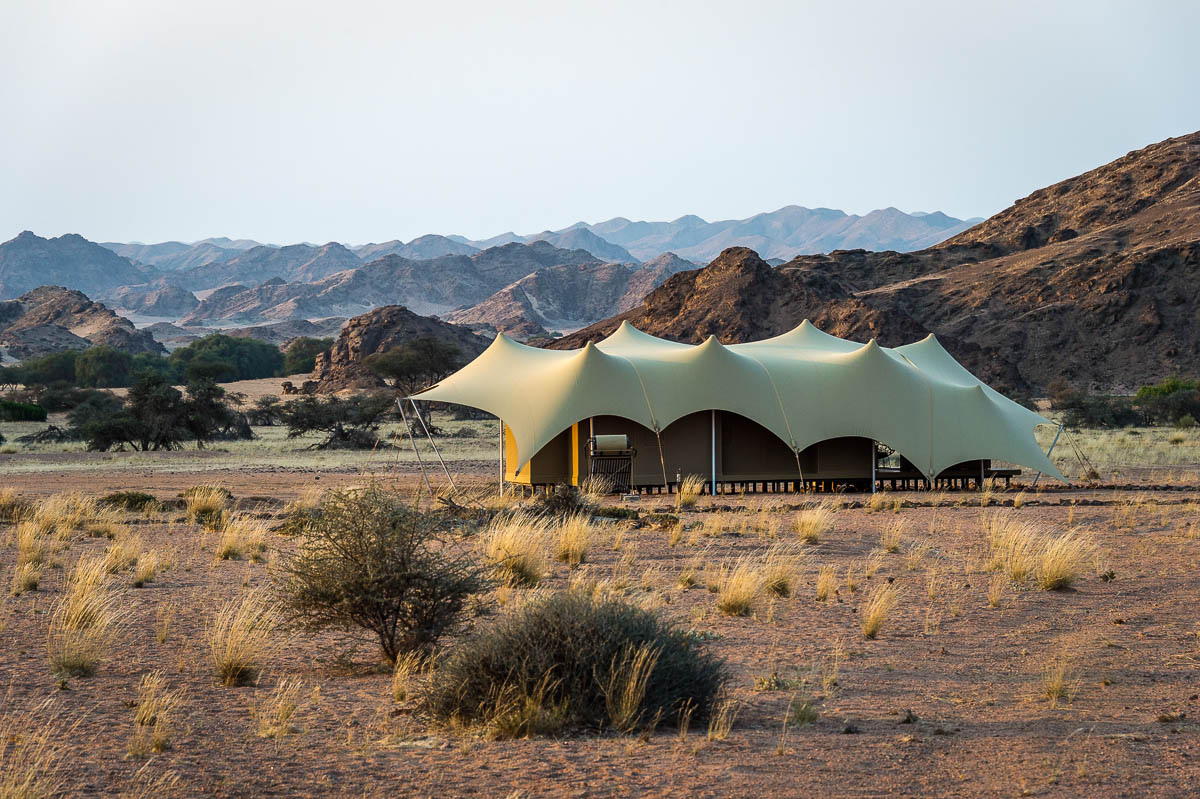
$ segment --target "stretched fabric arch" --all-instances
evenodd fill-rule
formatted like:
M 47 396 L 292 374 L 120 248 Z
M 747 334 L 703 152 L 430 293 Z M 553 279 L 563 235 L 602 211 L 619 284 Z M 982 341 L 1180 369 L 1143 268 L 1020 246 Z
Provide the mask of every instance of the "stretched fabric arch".
M 900 452 L 929 478 L 962 461 L 989 458 L 1013 463 L 1065 480 L 1035 441 L 1034 427 L 1051 422 L 986 386 L 950 356 L 931 334 L 923 341 L 895 348 L 850 342 L 822 332 L 806 320 L 788 333 L 760 341 L 724 346 L 712 336 L 700 345 L 688 345 L 653 337 L 624 322 L 606 339 L 573 351 L 544 350 L 517 343 L 502 334 L 473 362 L 415 397 L 473 406 L 502 417 L 514 436 L 520 469 L 562 430 L 589 416 L 609 415 L 627 418 L 657 432 L 690 413 L 717 408 L 754 420 L 798 452 L 822 440 L 854 435 L 884 442 Z

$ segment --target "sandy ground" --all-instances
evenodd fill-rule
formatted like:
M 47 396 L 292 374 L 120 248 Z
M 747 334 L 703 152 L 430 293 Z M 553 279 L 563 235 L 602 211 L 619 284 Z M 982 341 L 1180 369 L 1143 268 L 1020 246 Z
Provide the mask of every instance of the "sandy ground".
M 685 513 L 683 539 L 672 548 L 664 531 L 611 522 L 589 552 L 586 574 L 624 584 L 630 597 L 701 633 L 732 668 L 740 712 L 726 740 L 708 740 L 702 727 L 682 735 L 668 722 L 647 738 L 589 735 L 497 742 L 435 728 L 420 715 L 418 699 L 396 705 L 370 645 L 329 636 L 296 635 L 253 687 L 225 688 L 215 682 L 207 656 L 204 627 L 218 607 L 244 590 L 268 585 L 271 562 L 291 544 L 273 533 L 268 563 L 215 560 L 215 539 L 173 513 L 150 519 L 130 517 L 129 528 L 174 565 L 147 588 L 124 588 L 130 616 L 118 643 L 93 677 L 72 679 L 61 689 L 46 660 L 47 615 L 76 559 L 105 549 L 109 541 L 81 537 L 57 554 L 39 589 L 0 603 L 0 675 L 7 709 L 22 709 L 50 698 L 66 756 L 61 764 L 65 795 L 106 796 L 141 787 L 167 773 L 179 778 L 173 795 L 252 796 L 1080 796 L 1195 796 L 1200 794 L 1200 491 L 1027 493 L 1021 508 L 979 507 L 979 495 L 907 495 L 909 501 L 937 500 L 941 506 L 838 510 L 831 530 L 807 550 L 792 597 L 761 601 L 751 618 L 721 616 L 709 590 L 678 588 L 678 576 L 692 561 L 715 566 L 741 556 L 757 559 L 778 542 L 794 542 L 792 496 L 717 498 L 721 510 Z M 989 513 L 1019 514 L 1054 531 L 1077 529 L 1097 546 L 1098 557 L 1074 588 L 1054 593 L 1009 584 L 996 608 L 986 601 L 991 576 L 982 570 L 983 516 Z M 147 490 L 166 499 L 198 481 L 196 473 L 163 469 L 107 474 L 102 468 L 63 476 L 31 472 L 4 478 L 31 499 L 71 488 L 98 494 L 117 488 Z M 186 694 L 169 750 L 147 758 L 127 758 L 137 683 L 156 668 Z M 229 471 L 205 472 L 203 481 L 224 484 L 240 497 L 271 497 L 266 514 L 307 487 L 362 480 L 360 472 Z M 253 710 L 284 679 L 304 684 L 295 733 L 278 740 L 257 737 Z M 806 726 L 782 724 L 798 677 L 837 661 L 836 682 L 812 693 L 820 717 Z M 864 594 L 890 578 L 902 596 L 877 640 L 865 640 L 858 625 Z M 1071 698 L 1053 704 L 1042 696 L 1043 673 L 1060 657 L 1068 664 Z M 864 577 L 882 530 L 900 519 L 904 527 L 902 552 L 877 555 L 878 572 Z M 826 602 L 815 601 L 815 576 L 822 565 L 837 569 L 839 594 Z M 459 481 L 484 490 L 493 464 L 458 461 Z M 15 558 L 9 526 L 0 525 L 0 570 L 6 578 Z M 399 468 L 378 474 L 412 491 L 420 474 Z M 565 586 L 571 572 L 557 563 L 545 587 Z M 664 498 L 646 497 L 633 504 L 645 510 L 664 504 Z M 760 690 L 773 672 L 783 687 Z M 490 593 L 482 606 L 503 613 Z M 1062 500 L 1105 503 L 1068 507 Z M 860 587 L 849 590 L 847 569 Z

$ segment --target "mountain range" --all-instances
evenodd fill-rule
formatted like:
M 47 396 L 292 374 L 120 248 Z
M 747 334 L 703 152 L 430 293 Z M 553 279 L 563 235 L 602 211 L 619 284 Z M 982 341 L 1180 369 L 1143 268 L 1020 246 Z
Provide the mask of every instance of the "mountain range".
M 799 256 L 774 269 L 749 248 L 729 248 L 704 269 L 678 274 L 650 293 L 638 307 L 559 340 L 550 346 L 566 348 L 596 340 L 614 330 L 622 319 L 654 335 L 697 344 L 711 334 L 728 343 L 781 334 L 806 318 L 828 333 L 863 342 L 873 337 L 888 347 L 910 342 L 932 333 L 970 370 L 995 386 L 1014 391 L 1042 391 L 1057 376 L 1090 388 L 1124 390 L 1175 373 L 1200 374 L 1200 169 L 1200 132 L 1151 145 L 1086 173 L 1038 190 L 978 225 L 932 247 L 909 253 L 849 251 Z

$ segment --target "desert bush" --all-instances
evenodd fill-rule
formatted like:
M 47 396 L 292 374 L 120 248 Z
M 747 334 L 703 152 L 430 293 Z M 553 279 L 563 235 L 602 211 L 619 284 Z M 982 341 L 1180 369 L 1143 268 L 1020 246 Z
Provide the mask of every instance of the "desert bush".
M 506 584 L 514 586 L 531 587 L 537 584 L 545 574 L 546 566 L 543 551 L 546 543 L 550 538 L 550 519 L 529 513 L 515 513 L 507 516 L 497 516 L 483 536 L 481 542 L 482 549 L 495 577 Z
M 795 519 L 795 528 L 799 537 L 804 543 L 813 544 L 818 543 L 821 536 L 831 528 L 833 517 L 833 510 L 828 504 L 822 504 L 815 507 L 800 510 Z
M 382 392 L 369 395 L 362 394 L 345 398 L 333 396 L 322 398 L 307 396 L 285 404 L 278 414 L 288 429 L 288 438 L 294 438 L 313 433 L 323 433 L 325 438 L 311 447 L 318 449 L 371 449 L 380 444 L 377 433 L 381 419 L 394 408 L 395 396 Z
M 564 591 L 530 600 L 454 649 L 434 673 L 429 702 L 434 717 L 447 723 L 484 725 L 494 737 L 526 736 L 568 727 L 633 729 L 652 726 L 661 718 L 673 718 L 688 704 L 700 720 L 708 718 L 727 679 L 725 663 L 707 653 L 693 636 L 681 631 L 648 610 L 613 599 L 595 600 L 579 591 Z
M 145 511 L 149 507 L 154 507 L 158 505 L 156 498 L 149 493 L 137 491 L 121 491 L 108 494 L 99 499 L 100 504 L 129 511 Z
M 14 402 L 0 399 L 0 421 L 27 421 L 44 422 L 47 418 L 47 410 L 38 404 Z
M 276 574 L 275 589 L 288 620 L 306 629 L 317 630 L 332 627 L 366 630 L 375 636 L 385 657 L 393 663 L 400 653 L 428 649 L 462 620 L 468 597 L 483 587 L 478 568 L 467 555 L 453 555 L 446 545 L 438 518 L 404 506 L 394 495 L 373 484 L 362 491 L 332 491 L 314 520 L 299 530 L 297 552 Z
M 575 486 L 563 483 L 556 486 L 553 491 L 538 496 L 535 505 L 537 511 L 563 517 L 583 513 L 589 511 L 591 505 L 589 496 Z
M 694 508 L 706 485 L 705 478 L 699 475 L 689 474 L 682 479 L 678 487 L 677 500 L 678 509 L 682 510 Z
M 226 686 L 238 686 L 255 682 L 264 665 L 285 643 L 279 633 L 281 617 L 275 603 L 265 600 L 257 591 L 248 591 L 242 597 L 226 603 L 207 625 L 206 634 L 212 664 L 219 680 Z

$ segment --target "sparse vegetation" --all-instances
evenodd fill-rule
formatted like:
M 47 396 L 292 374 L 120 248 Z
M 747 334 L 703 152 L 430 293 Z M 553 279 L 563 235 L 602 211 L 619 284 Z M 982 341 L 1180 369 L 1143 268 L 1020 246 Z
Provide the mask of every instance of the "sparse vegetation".
M 223 605 L 206 626 L 206 636 L 211 661 L 218 679 L 225 686 L 237 686 L 255 683 L 264 667 L 285 642 L 280 633 L 281 616 L 273 603 L 255 591 L 248 591 L 241 596 Z
M 874 639 L 882 629 L 898 600 L 898 592 L 892 584 L 882 583 L 872 589 L 860 611 L 862 632 L 865 638 Z
M 795 529 L 801 541 L 807 544 L 817 544 L 821 538 L 832 527 L 833 509 L 829 504 L 823 504 L 815 507 L 800 510 L 795 519 Z
M 552 521 L 546 517 L 519 511 L 510 515 L 497 517 L 483 535 L 481 546 L 496 578 L 509 585 L 521 587 L 534 587 L 542 578 L 546 570 L 544 551 L 552 536 L 551 529 Z
M 737 560 L 731 567 L 723 568 L 717 584 L 717 606 L 721 613 L 731 616 L 748 616 L 754 612 L 756 602 L 763 588 L 763 577 L 761 571 L 745 558 Z
M 697 721 L 710 718 L 727 677 L 724 663 L 705 652 L 695 638 L 677 630 L 649 611 L 613 599 L 595 600 L 579 591 L 564 591 L 531 600 L 453 650 L 435 672 L 429 705 L 437 719 L 459 725 L 482 725 L 492 737 L 525 737 L 570 727 L 632 729 L 656 725 L 660 719 L 674 718 L 690 703 Z
M 479 571 L 467 554 L 453 554 L 447 547 L 436 518 L 402 505 L 396 497 L 375 484 L 358 491 L 335 490 L 328 495 L 317 518 L 300 531 L 296 553 L 281 569 L 276 581 L 276 592 L 289 619 L 305 629 L 318 630 L 327 628 L 362 629 L 375 636 L 385 658 L 392 663 L 402 653 L 427 650 L 461 621 L 468 597 L 483 587 Z
M 47 651 L 52 671 L 61 676 L 87 677 L 92 675 L 102 660 L 111 653 L 112 647 L 126 614 L 121 605 L 122 597 L 111 585 L 103 558 L 81 560 L 69 576 L 65 594 L 51 609 L 47 643 Z

